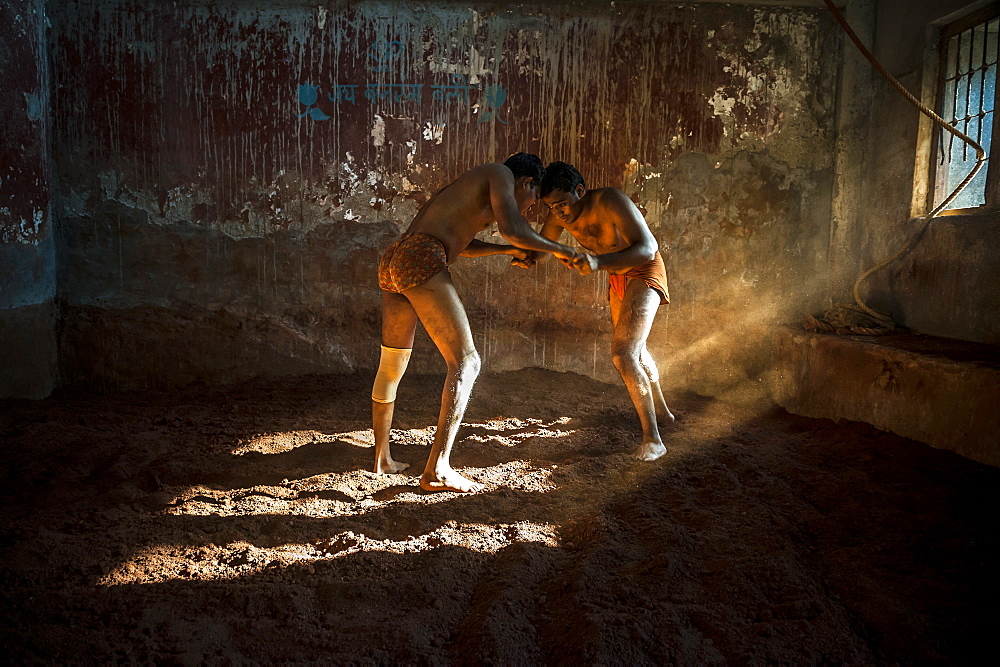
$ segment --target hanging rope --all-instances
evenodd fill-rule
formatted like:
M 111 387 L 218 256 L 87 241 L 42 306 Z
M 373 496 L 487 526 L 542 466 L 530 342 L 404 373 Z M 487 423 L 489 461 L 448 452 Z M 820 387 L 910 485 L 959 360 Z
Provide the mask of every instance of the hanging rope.
M 809 315 L 803 324 L 806 329 L 842 334 L 883 335 L 893 332 L 896 326 L 890 316 L 876 311 L 867 306 L 860 294 L 861 285 L 870 276 L 910 251 L 920 239 L 932 220 L 953 201 L 978 173 L 986 159 L 986 152 L 978 143 L 954 127 L 915 97 L 879 63 L 858 37 L 831 0 L 823 0 L 827 7 L 842 28 L 877 72 L 922 113 L 928 116 L 938 125 L 973 148 L 977 155 L 977 162 L 965 178 L 951 194 L 927 215 L 921 219 L 921 227 L 908 243 L 893 255 L 861 274 L 854 283 L 853 292 L 855 304 L 837 303 L 819 318 Z

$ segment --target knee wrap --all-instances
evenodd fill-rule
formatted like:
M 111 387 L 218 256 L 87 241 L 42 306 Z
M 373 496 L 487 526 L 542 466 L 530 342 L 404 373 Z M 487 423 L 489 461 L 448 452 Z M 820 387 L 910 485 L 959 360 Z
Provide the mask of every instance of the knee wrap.
M 411 352 L 411 349 L 394 348 L 381 346 L 380 362 L 372 390 L 372 400 L 381 403 L 391 403 L 395 401 L 397 387 L 406 369 Z

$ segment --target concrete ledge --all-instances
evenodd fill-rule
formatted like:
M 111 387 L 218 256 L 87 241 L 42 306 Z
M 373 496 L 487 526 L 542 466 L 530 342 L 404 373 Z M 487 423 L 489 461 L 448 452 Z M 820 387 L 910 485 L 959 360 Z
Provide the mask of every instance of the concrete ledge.
M 791 327 L 779 330 L 776 341 L 775 366 L 768 385 L 776 402 L 790 412 L 805 416 L 860 421 L 993 466 L 1000 466 L 1000 349 L 989 345 L 918 335 L 899 335 L 883 337 L 842 336 L 812 333 Z

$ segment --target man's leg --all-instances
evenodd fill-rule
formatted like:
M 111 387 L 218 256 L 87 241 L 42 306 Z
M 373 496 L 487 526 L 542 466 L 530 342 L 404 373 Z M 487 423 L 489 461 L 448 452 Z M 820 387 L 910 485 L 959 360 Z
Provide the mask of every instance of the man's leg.
M 448 368 L 443 390 L 440 413 L 434 442 L 421 479 L 421 488 L 430 491 L 477 491 L 483 486 L 460 475 L 450 464 L 450 454 L 476 378 L 480 369 L 480 359 L 475 349 L 466 313 L 452 282 L 448 270 L 443 270 L 425 283 L 405 291 L 406 296 L 427 332 L 444 358 Z
M 666 403 L 660 386 L 658 369 L 652 357 L 644 343 L 640 358 L 640 364 L 650 380 L 652 395 L 654 403 L 656 416 L 659 423 L 671 425 L 675 422 L 675 417 L 669 409 Z
M 639 417 L 643 432 L 643 440 L 633 456 L 646 461 L 654 460 L 666 453 L 657 426 L 653 389 L 649 376 L 641 363 L 642 353 L 660 301 L 659 295 L 641 280 L 629 280 L 623 298 L 619 299 L 613 291 L 610 296 L 611 313 L 614 330 L 612 344 L 612 359 L 626 386 Z
M 417 315 L 407 299 L 402 294 L 382 291 L 382 345 L 389 348 L 404 349 L 408 350 L 412 348 L 417 320 Z M 396 473 L 406 468 L 408 464 L 396 462 L 392 459 L 390 452 L 390 434 L 395 401 L 385 403 L 372 400 L 372 417 L 375 446 L 375 457 L 374 472 L 379 473 Z

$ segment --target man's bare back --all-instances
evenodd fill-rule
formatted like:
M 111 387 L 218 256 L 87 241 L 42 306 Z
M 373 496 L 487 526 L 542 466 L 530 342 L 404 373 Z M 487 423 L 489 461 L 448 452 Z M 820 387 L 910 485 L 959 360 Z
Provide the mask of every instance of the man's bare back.
M 434 195 L 421 209 L 405 233 L 426 233 L 440 240 L 446 247 L 449 265 L 467 248 L 476 234 L 496 222 L 502 235 L 515 246 L 531 249 L 532 241 L 541 241 L 519 213 L 519 208 L 525 197 L 535 197 L 530 182 L 512 183 L 510 170 L 502 164 L 489 163 L 471 169 Z M 565 255 L 566 247 L 556 244 L 543 249 Z M 509 201 L 500 194 L 512 188 L 515 198 Z

